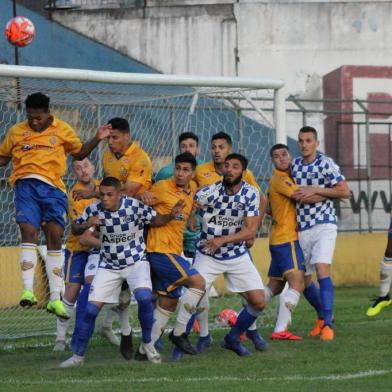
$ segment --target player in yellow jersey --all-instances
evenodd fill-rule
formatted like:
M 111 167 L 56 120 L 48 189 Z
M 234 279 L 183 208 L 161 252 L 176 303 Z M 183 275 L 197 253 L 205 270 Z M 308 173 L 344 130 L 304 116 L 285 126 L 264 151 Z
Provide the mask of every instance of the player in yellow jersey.
M 288 329 L 288 324 L 291 318 L 291 314 L 297 305 L 301 294 L 304 290 L 304 256 L 298 240 L 295 198 L 295 191 L 299 188 L 290 176 L 291 166 L 291 157 L 287 146 L 283 144 L 276 144 L 270 149 L 270 154 L 275 170 L 269 184 L 268 193 L 268 198 L 273 221 L 270 242 L 271 263 L 268 275 L 270 279 L 265 291 L 266 303 L 274 296 L 281 293 L 287 280 L 289 288 L 281 294 L 279 311 L 275 329 L 271 337 L 276 340 L 302 340 L 300 336 L 293 335 Z M 318 196 L 312 196 L 312 199 L 306 202 L 316 202 L 323 199 Z
M 123 193 L 127 196 L 133 197 L 146 191 L 151 187 L 152 179 L 152 166 L 150 158 L 144 150 L 136 145 L 131 139 L 129 124 L 127 120 L 120 118 L 113 118 L 108 123 L 111 127 L 111 129 L 108 141 L 109 150 L 104 153 L 103 160 L 103 169 L 106 177 L 111 176 L 119 179 L 123 187 Z
M 218 181 L 222 180 L 225 167 L 225 159 L 232 151 L 232 138 L 226 133 L 220 132 L 213 135 L 211 139 L 211 151 L 212 161 L 207 162 L 197 166 L 195 180 L 199 187 L 199 188 L 210 185 Z M 244 172 L 243 180 L 246 182 L 260 190 L 260 188 L 256 181 L 252 172 L 248 169 Z
M 180 200 L 185 201 L 181 219 L 173 220 L 163 227 L 151 227 L 148 232 L 147 245 L 147 250 L 151 267 L 153 288 L 158 295 L 158 303 L 154 311 L 154 321 L 151 341 L 156 342 L 163 332 L 170 318 L 175 311 L 184 285 L 188 288 L 181 298 L 180 305 L 175 327 L 169 336 L 170 340 L 185 353 L 193 355 L 196 351 L 189 341 L 185 331 L 192 314 L 197 311 L 198 305 L 205 292 L 205 282 L 202 276 L 182 257 L 183 249 L 183 235 L 185 226 L 192 212 L 195 189 L 192 180 L 197 163 L 195 158 L 191 153 L 185 152 L 175 157 L 174 178 L 159 181 L 153 185 L 149 193 L 153 195 L 153 207 L 159 214 L 165 214 L 171 211 L 174 205 Z M 142 194 L 141 199 L 146 200 Z
M 64 318 L 69 318 L 60 299 L 60 293 L 63 283 L 62 273 L 63 259 L 61 244 L 68 211 L 67 198 L 62 178 L 66 171 L 66 157 L 70 154 L 76 159 L 83 159 L 97 146 L 100 141 L 109 135 L 109 130 L 107 126 L 101 127 L 94 138 L 83 144 L 70 125 L 52 115 L 49 108 L 50 98 L 41 93 L 35 93 L 28 96 L 25 102 L 27 115 L 27 120 L 12 126 L 0 146 L 0 166 L 5 166 L 12 160 L 13 171 L 9 181 L 15 190 L 16 221 L 19 226 L 22 238 L 20 260 L 24 290 L 20 302 L 21 306 L 31 306 L 36 304 L 37 300 L 33 292 L 34 272 L 37 259 L 36 251 L 40 227 L 44 230 L 48 252 L 46 260 L 46 269 L 49 281 L 50 295 L 50 300 L 47 306 L 48 311 Z
M 66 310 L 69 316 L 72 317 L 76 300 L 78 300 L 77 314 L 81 312 L 80 309 L 83 302 L 83 297 L 88 296 L 89 287 L 94 276 L 95 271 L 91 271 L 92 266 L 85 270 L 89 259 L 97 258 L 97 255 L 89 252 L 89 248 L 80 244 L 78 237 L 70 233 L 66 244 L 64 270 L 65 282 L 65 291 L 62 299 Z M 93 179 L 95 168 L 88 158 L 81 160 L 74 160 L 72 164 L 72 170 L 77 180 L 68 197 L 69 217 L 72 222 L 78 218 L 83 212 L 86 207 L 97 199 L 80 200 L 76 201 L 72 196 L 72 190 L 85 189 L 92 191 L 99 187 L 99 182 Z M 70 319 L 57 318 L 57 331 L 54 351 L 64 351 L 66 343 L 66 334 L 70 323 Z M 80 291 L 82 285 L 85 290 Z
M 226 158 L 232 151 L 232 139 L 226 132 L 220 132 L 213 135 L 211 139 L 211 151 L 212 161 L 207 162 L 198 166 L 196 170 L 195 180 L 199 188 L 211 185 L 223 179 L 225 168 L 225 162 Z M 200 336 L 198 344 L 198 351 L 203 352 L 209 344 L 210 340 L 208 333 L 208 313 L 204 312 L 197 316 L 200 326 Z M 266 200 L 252 172 L 247 168 L 243 174 L 243 180 L 260 191 L 260 223 L 265 213 L 266 205 Z M 253 343 L 256 349 L 260 351 L 264 351 L 268 347 L 263 338 L 258 333 L 255 322 L 247 331 L 247 336 Z M 252 241 L 247 243 L 250 247 L 253 243 Z

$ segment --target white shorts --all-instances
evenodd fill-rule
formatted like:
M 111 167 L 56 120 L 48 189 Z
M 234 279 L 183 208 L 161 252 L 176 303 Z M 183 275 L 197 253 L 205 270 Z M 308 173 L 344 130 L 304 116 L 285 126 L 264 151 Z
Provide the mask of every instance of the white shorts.
M 85 277 L 90 276 L 95 276 L 98 268 L 100 258 L 100 254 L 98 253 L 92 253 L 94 254 L 89 254 L 85 268 Z
M 253 290 L 263 290 L 264 288 L 262 280 L 260 275 L 247 252 L 237 258 L 231 259 L 224 261 L 220 261 L 212 257 L 196 251 L 193 267 L 203 276 L 206 282 L 206 289 L 209 290 L 215 280 L 223 273 L 227 285 L 227 289 L 233 292 L 241 293 Z
M 315 264 L 320 263 L 331 264 L 332 262 L 337 234 L 337 225 L 330 223 L 318 224 L 307 230 L 301 231 L 299 233 L 299 242 L 304 254 L 305 262 L 306 274 L 311 274 L 315 272 Z
M 129 288 L 133 291 L 139 288 L 147 288 L 152 290 L 152 287 L 150 273 L 150 266 L 149 262 L 145 260 L 141 260 L 132 265 L 121 270 L 112 270 L 99 267 L 91 286 L 88 300 L 98 302 L 113 304 L 118 303 L 121 290 L 122 282 L 127 281 Z

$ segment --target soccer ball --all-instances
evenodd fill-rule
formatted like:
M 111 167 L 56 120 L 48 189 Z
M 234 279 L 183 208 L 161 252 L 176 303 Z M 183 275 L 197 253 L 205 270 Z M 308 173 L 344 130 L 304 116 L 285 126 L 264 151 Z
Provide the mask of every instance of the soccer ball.
M 232 326 L 236 323 L 237 317 L 238 317 L 237 312 L 231 309 L 223 309 L 218 315 L 216 319 L 218 325 L 223 327 Z
M 22 16 L 18 16 L 9 20 L 6 26 L 4 33 L 8 41 L 13 45 L 20 47 L 26 46 L 31 43 L 35 36 L 35 28 L 32 22 L 27 18 Z

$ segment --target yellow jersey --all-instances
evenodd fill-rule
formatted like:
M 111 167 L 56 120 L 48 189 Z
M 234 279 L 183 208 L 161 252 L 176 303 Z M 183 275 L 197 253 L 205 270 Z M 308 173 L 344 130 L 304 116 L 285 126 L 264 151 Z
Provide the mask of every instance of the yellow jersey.
M 172 220 L 166 225 L 159 227 L 150 227 L 148 232 L 147 245 L 147 252 L 172 253 L 172 254 L 181 255 L 183 248 L 183 232 L 192 210 L 193 202 L 193 198 L 196 191 L 196 187 L 190 184 L 190 189 L 188 194 L 184 189 L 176 186 L 174 178 L 159 181 L 153 185 L 149 192 L 153 193 L 156 199 L 153 207 L 159 214 L 166 214 L 170 213 L 174 205 L 180 200 L 185 200 L 185 205 L 183 212 L 182 220 Z
M 271 207 L 273 223 L 270 239 L 270 245 L 276 245 L 293 241 L 298 239 L 296 216 L 296 210 L 295 201 L 291 198 L 294 192 L 298 187 L 288 173 L 276 169 L 271 177 L 268 189 L 268 199 Z
M 54 117 L 51 125 L 45 130 L 41 132 L 37 132 L 31 129 L 27 120 L 23 122 L 16 124 L 10 128 L 4 140 L 0 146 L 0 156 L 10 157 L 12 161 L 13 170 L 9 180 L 12 187 L 17 180 L 28 176 L 32 177 L 35 176 L 43 178 L 48 182 L 62 191 L 66 192 L 65 186 L 62 179 L 66 171 L 66 160 L 67 154 L 76 154 L 82 149 L 82 143 L 71 126 L 65 122 Z
M 73 190 L 86 189 L 84 185 L 77 181 L 68 194 L 69 217 L 71 222 L 75 221 L 78 217 L 82 215 L 86 207 L 87 207 L 91 204 L 97 200 L 96 198 L 84 199 L 76 201 L 72 196 Z M 66 244 L 66 248 L 71 251 L 77 251 L 81 252 L 83 251 L 87 251 L 91 248 L 81 245 L 77 236 L 70 233 L 67 240 Z M 95 180 L 95 186 L 97 190 L 101 181 Z
M 216 171 L 213 161 L 210 161 L 203 164 L 197 166 L 195 176 L 195 180 L 197 184 L 200 188 L 210 185 L 214 184 L 214 183 L 219 181 L 224 177 Z M 249 184 L 257 188 L 261 194 L 261 189 L 257 183 L 253 174 L 250 170 L 246 169 L 243 176 L 243 180 Z
M 140 194 L 150 189 L 152 181 L 152 164 L 149 157 L 145 151 L 134 143 L 132 143 L 122 157 L 118 158 L 109 150 L 104 153 L 103 160 L 103 169 L 106 177 L 109 176 L 119 179 L 124 189 L 126 181 L 129 181 L 138 183 L 142 185 L 140 189 L 137 193 Z

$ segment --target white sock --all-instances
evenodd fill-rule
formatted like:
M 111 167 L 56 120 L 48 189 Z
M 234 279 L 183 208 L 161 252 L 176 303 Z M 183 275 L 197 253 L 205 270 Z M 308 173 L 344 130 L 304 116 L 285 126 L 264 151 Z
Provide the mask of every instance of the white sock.
M 154 310 L 153 318 L 154 316 L 154 322 L 152 328 L 151 337 L 151 341 L 154 343 L 158 340 L 165 328 L 169 320 L 173 314 L 175 312 L 171 312 L 167 310 L 163 309 L 162 309 L 158 304 Z
M 179 311 L 177 316 L 176 323 L 173 333 L 176 337 L 182 335 L 185 331 L 190 318 L 197 310 L 198 305 L 205 293 L 205 291 L 194 288 L 189 288 L 181 298 L 180 303 Z
M 74 304 L 69 303 L 67 300 L 63 299 L 63 303 L 66 310 L 70 317 L 68 320 L 57 317 L 57 330 L 56 341 L 59 340 L 65 341 L 66 340 L 66 336 L 71 320 L 74 316 L 75 308 Z
M 37 262 L 37 250 L 36 252 L 37 245 L 30 243 L 21 243 L 20 261 L 20 265 L 22 273 L 23 286 L 24 290 L 28 290 L 33 292 L 35 267 Z
M 281 332 L 286 330 L 288 326 L 289 321 L 291 318 L 291 313 L 293 312 L 299 301 L 300 293 L 294 289 L 290 288 L 280 295 L 282 302 L 281 307 L 280 305 L 277 321 L 274 332 Z
M 209 300 L 208 295 L 204 295 L 201 300 L 198 306 L 199 310 L 196 317 L 198 321 L 200 330 L 199 335 L 201 337 L 205 337 L 209 335 L 209 327 L 208 323 L 209 309 Z
M 102 327 L 105 328 L 112 328 L 113 321 L 117 314 L 117 306 L 115 305 L 106 305 L 105 308 L 104 316 L 102 322 Z
M 389 294 L 392 278 L 392 258 L 383 257 L 385 259 L 381 262 L 380 267 L 380 297 L 383 297 Z
M 132 332 L 132 328 L 130 324 L 130 306 L 128 305 L 127 307 L 123 308 L 118 307 L 118 316 L 120 324 L 121 334 L 127 336 Z
M 50 295 L 50 300 L 60 299 L 60 295 L 63 285 L 63 268 L 64 258 L 62 250 L 48 250 L 47 254 L 46 265 L 46 271 L 49 283 Z

